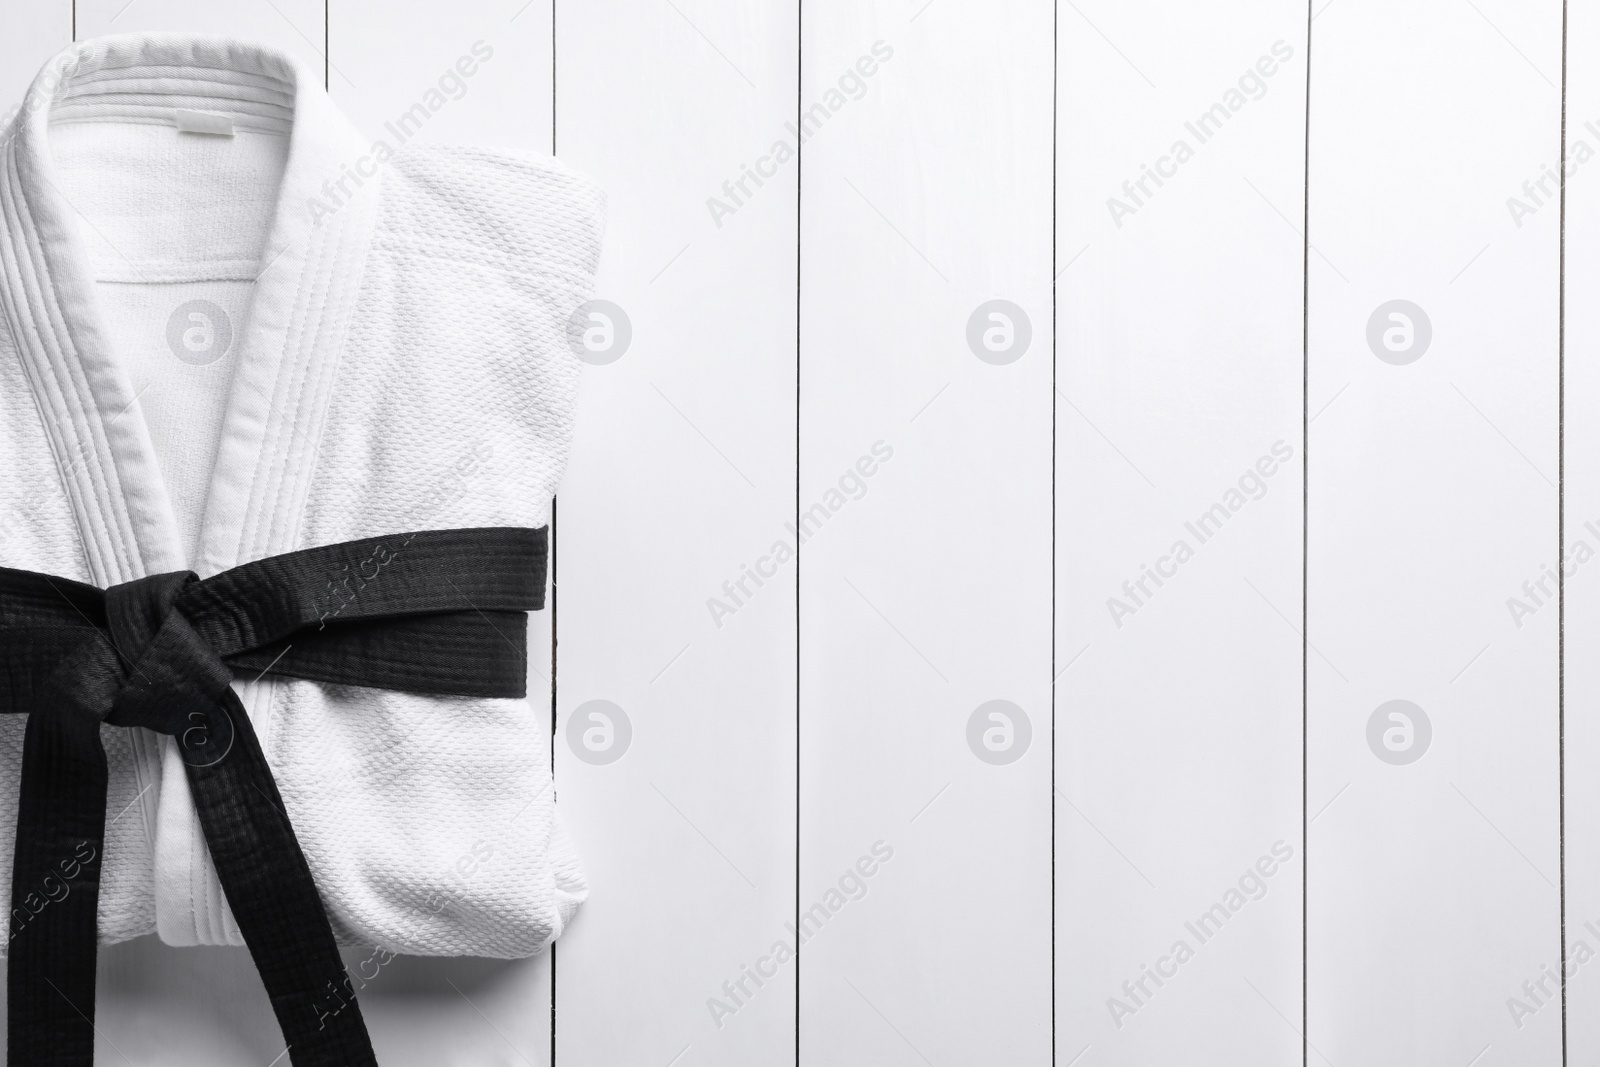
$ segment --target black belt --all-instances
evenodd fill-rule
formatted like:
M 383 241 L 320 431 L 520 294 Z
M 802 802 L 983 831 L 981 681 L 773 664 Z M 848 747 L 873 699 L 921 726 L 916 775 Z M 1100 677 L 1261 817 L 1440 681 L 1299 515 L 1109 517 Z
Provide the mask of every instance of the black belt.
M 319 895 L 248 716 L 230 685 L 234 670 L 444 696 L 520 697 L 526 694 L 526 612 L 543 607 L 547 529 L 483 528 L 400 534 L 299 551 L 252 562 L 201 581 L 192 571 L 155 575 L 105 589 L 31 572 L 0 567 L 0 713 L 28 713 L 17 819 L 8 974 L 8 1051 L 12 1065 L 92 1065 L 97 905 L 107 801 L 107 768 L 100 724 L 151 729 L 175 738 L 213 862 L 232 912 L 266 987 L 295 1067 L 375 1067 L 376 1061 Z

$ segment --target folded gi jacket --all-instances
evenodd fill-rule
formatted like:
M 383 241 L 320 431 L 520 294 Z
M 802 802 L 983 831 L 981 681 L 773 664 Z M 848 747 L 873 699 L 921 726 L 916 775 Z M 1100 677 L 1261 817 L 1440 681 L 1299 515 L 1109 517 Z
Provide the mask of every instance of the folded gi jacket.
M 142 34 L 80 43 L 47 65 L 0 139 L 0 623 L 3 710 L 0 720 L 0 873 L 14 885 L 10 971 L 46 976 L 47 930 L 83 930 L 89 895 L 102 944 L 155 932 L 171 944 L 250 944 L 297 1063 L 366 1063 L 359 1014 L 326 969 L 335 942 L 416 954 L 517 957 L 542 951 L 570 918 L 587 889 L 554 807 L 541 664 L 531 664 L 532 701 L 521 699 L 526 616 L 543 573 L 542 529 L 569 450 L 578 368 L 567 324 L 590 294 L 601 232 L 601 197 L 587 182 L 538 155 L 425 146 L 415 141 L 446 98 L 431 90 L 373 140 L 355 134 L 305 68 L 271 50 L 215 38 Z M 494 57 L 481 41 L 462 51 L 458 83 Z M 13 1050 L 12 1063 L 89 1062 L 58 1051 Z M 72 1027 L 40 998 L 27 1010 L 55 1026 L 53 1042 Z M 258 905 L 275 887 L 289 921 Z

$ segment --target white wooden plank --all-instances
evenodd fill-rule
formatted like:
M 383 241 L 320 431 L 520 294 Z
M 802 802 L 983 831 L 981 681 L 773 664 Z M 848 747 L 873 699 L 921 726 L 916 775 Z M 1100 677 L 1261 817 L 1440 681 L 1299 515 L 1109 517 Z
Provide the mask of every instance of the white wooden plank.
M 1310 407 L 1310 501 L 1308 578 L 1309 794 L 1315 817 L 1308 846 L 1309 1041 L 1332 1062 L 1380 1066 L 1436 1062 L 1537 1065 L 1562 1062 L 1560 1008 L 1543 1010 L 1519 1030 L 1510 1025 L 1506 1001 L 1559 957 L 1556 610 L 1541 610 L 1514 627 L 1506 604 L 1557 553 L 1557 209 L 1546 205 L 1518 229 L 1506 207 L 1559 151 L 1561 3 L 1401 0 L 1331 4 L 1315 21 L 1310 126 Z
M 6 32 L 0 36 L 0 102 L 0 126 L 8 124 L 22 104 L 25 92 L 47 60 L 71 41 L 72 9 L 71 0 L 49 0 L 45 3 L 12 5 L 6 12 Z
M 399 140 L 388 126 L 401 127 L 397 120 L 433 89 L 445 100 L 413 136 L 418 141 L 552 152 L 553 50 L 551 0 L 474 0 L 444 4 L 415 0 L 382 4 L 369 0 L 344 0 L 330 5 L 328 88 L 339 105 L 367 135 L 394 143 Z M 461 77 L 455 65 L 466 56 L 471 76 Z
M 1050 1040 L 1050 411 L 1051 5 L 1037 0 L 982 5 L 806 5 L 803 48 L 802 341 L 801 569 L 801 922 L 800 1059 L 811 1064 L 1048 1063 Z M 969 321 L 987 304 L 1003 318 L 977 314 L 979 335 L 992 329 L 994 349 L 969 347 Z M 979 719 L 980 757 L 969 744 L 969 722 L 991 700 L 1001 720 Z M 992 728 L 994 752 L 980 740 Z
M 1592 565 L 1600 548 L 1600 431 L 1593 414 L 1600 406 L 1600 314 L 1590 295 L 1600 289 L 1600 179 L 1594 175 L 1600 154 L 1600 70 L 1596 69 L 1600 8 L 1593 0 L 1579 0 L 1568 5 L 1567 50 L 1567 155 L 1565 282 L 1565 552 L 1564 698 L 1566 927 L 1568 1063 L 1588 1063 L 1600 1056 L 1600 927 L 1600 783 L 1590 769 L 1600 757 L 1600 724 L 1592 712 L 1600 698 L 1600 663 L 1592 652 L 1600 638 L 1600 571 Z M 1503 1025 L 1508 1033 L 1545 1025 L 1542 1018 L 1560 1011 L 1555 998 L 1535 990 L 1508 990 Z M 1525 219 L 1523 229 L 1549 227 L 1558 205 Z M 1555 984 L 1542 973 L 1526 977 L 1553 990 Z M 1551 974 L 1558 974 L 1553 951 L 1547 961 Z M 1555 612 L 1547 597 L 1539 616 Z M 1523 619 L 1525 630 L 1539 615 Z
M 781 533 L 795 496 L 795 167 L 781 168 L 718 226 L 706 204 L 777 138 L 795 109 L 796 5 L 697 0 L 643 6 L 606 1 L 562 6 L 558 13 L 558 147 L 564 160 L 594 176 L 610 196 L 610 226 L 599 296 L 627 310 L 632 342 L 586 372 L 573 460 L 559 502 L 559 723 L 557 765 L 562 804 L 593 884 L 591 899 L 558 950 L 556 1059 L 566 1067 L 627 1063 L 761 1065 L 794 1062 L 794 968 L 755 982 L 744 977 L 794 913 L 795 609 L 792 570 L 758 588 L 741 574 Z M 611 701 L 632 723 L 628 747 L 613 733 L 606 763 L 580 758 L 585 730 L 604 730 L 592 701 Z M 717 625 L 706 604 L 742 579 L 737 612 Z M 708 1005 L 714 996 L 737 1010 L 716 1019 Z M 743 981 L 746 991 L 731 998 L 723 984 Z
M 159 31 L 217 34 L 264 43 L 287 51 L 318 72 L 323 69 L 324 3 L 320 0 L 275 0 L 271 3 L 218 4 L 190 0 L 76 0 L 77 40 L 107 35 Z
M 334 100 L 367 136 L 398 147 L 398 119 L 433 90 L 442 100 L 421 128 L 404 127 L 419 143 L 447 143 L 550 152 L 553 133 L 551 101 L 554 57 L 550 0 L 474 0 L 443 5 L 412 1 L 344 0 L 329 6 L 327 85 Z M 401 1067 L 442 1064 L 545 1065 L 551 1063 L 552 954 L 514 961 L 405 958 L 379 968 L 351 957 L 353 973 L 375 975 L 359 989 L 380 1062 Z M 529 636 L 529 703 L 532 714 L 545 715 L 551 705 L 552 609 L 532 615 Z
M 1301 866 L 1301 240 L 1306 8 L 1287 0 L 1243 0 L 1228 5 L 1075 3 L 1060 10 L 1057 489 L 1057 1062 L 1141 1065 L 1162 1063 L 1275 1064 L 1299 1062 Z

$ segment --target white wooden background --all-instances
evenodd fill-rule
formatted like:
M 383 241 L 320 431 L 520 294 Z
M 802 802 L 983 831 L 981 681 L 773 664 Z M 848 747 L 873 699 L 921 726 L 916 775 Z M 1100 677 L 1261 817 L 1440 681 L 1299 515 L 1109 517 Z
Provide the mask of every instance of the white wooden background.
M 12 107 L 39 64 L 74 36 L 178 28 L 263 39 L 303 58 L 357 123 L 375 132 L 479 39 L 495 58 L 424 130 L 427 138 L 553 150 L 607 188 L 612 212 L 599 295 L 624 309 L 632 340 L 615 360 L 587 368 L 575 456 L 558 500 L 556 603 L 537 640 L 557 639 L 553 740 L 561 801 L 593 879 L 593 897 L 553 955 L 527 962 L 400 960 L 362 994 L 385 1065 L 1027 1064 L 1552 1065 L 1600 1059 L 1600 621 L 1600 304 L 1600 0 L 878 0 L 450 0 L 0 0 L 0 106 Z M 268 1065 L 282 1048 L 246 959 L 138 942 L 106 953 L 99 1063 Z M 632 733 L 607 763 L 568 739 L 600 724 L 593 700 L 620 707 Z M 818 102 L 827 118 L 795 160 L 765 159 Z M 794 960 L 768 956 L 815 905 L 828 917 Z M 797 561 L 769 559 L 796 516 L 821 505 Z M 1564 198 L 1556 175 L 1564 130 L 1572 159 Z

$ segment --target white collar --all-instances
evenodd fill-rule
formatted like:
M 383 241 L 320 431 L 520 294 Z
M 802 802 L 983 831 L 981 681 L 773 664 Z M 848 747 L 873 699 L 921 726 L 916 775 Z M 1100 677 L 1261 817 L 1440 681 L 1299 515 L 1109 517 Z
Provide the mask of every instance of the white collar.
M 74 45 L 49 62 L 31 87 L 12 126 L 0 136 L 0 322 L 11 331 L 35 393 L 96 582 L 104 585 L 186 566 L 206 574 L 293 547 L 330 389 L 359 284 L 375 214 L 377 181 L 352 181 L 351 166 L 366 154 L 364 142 L 328 99 L 318 78 L 284 53 L 230 39 L 168 34 L 141 34 L 97 39 Z M 47 134 L 50 122 L 111 120 L 171 123 L 174 108 L 228 112 L 237 125 L 289 133 L 287 164 L 227 408 L 225 428 L 207 497 L 204 530 L 196 559 L 185 560 L 176 521 L 134 391 L 98 309 L 83 220 L 60 193 Z M 327 212 L 330 188 L 340 209 Z

